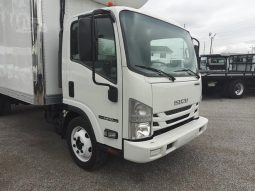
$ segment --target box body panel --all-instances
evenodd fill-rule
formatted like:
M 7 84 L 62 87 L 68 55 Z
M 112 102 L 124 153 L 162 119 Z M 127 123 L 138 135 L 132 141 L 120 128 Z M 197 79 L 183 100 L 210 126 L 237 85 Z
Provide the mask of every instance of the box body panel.
M 58 59 L 59 55 L 59 40 L 60 26 L 61 0 L 0 0 L 0 86 L 0 93 L 28 103 L 38 105 L 57 104 L 62 102 L 62 94 L 61 83 L 59 79 L 62 74 Z M 98 8 L 104 6 L 89 0 L 65 0 L 65 20 L 77 14 Z
M 44 67 L 45 85 L 46 99 L 55 96 L 61 96 L 62 92 L 58 82 L 58 76 L 62 74 L 60 72 L 58 69 L 58 61 L 59 45 L 60 19 L 60 1 L 58 0 L 43 0 L 42 3 L 42 10 L 43 32 L 43 38 L 44 60 Z
M 31 27 L 31 15 L 30 4 L 28 0 L 1 0 L 0 3 L 0 93 L 28 102 L 33 102 L 34 93 L 33 84 L 32 60 L 32 56 L 31 54 L 32 50 Z

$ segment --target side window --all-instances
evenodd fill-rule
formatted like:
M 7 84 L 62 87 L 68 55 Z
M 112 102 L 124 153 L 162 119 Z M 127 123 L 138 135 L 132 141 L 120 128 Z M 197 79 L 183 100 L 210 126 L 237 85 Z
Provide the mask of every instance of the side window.
M 115 39 L 113 26 L 112 22 L 110 18 L 106 17 L 107 18 L 97 18 L 96 21 L 96 43 L 97 41 L 96 48 L 96 60 L 97 58 L 96 65 L 96 72 L 100 74 L 105 77 L 111 81 L 115 83 L 117 82 L 117 63 L 116 52 Z
M 71 59 L 74 60 L 79 61 L 80 59 L 78 48 L 78 21 L 75 21 L 71 26 Z
M 96 52 L 95 69 L 96 73 L 100 75 L 113 83 L 117 83 L 117 66 L 116 49 L 114 31 L 112 22 L 110 18 L 106 17 L 100 17 L 95 19 L 95 30 L 96 46 L 95 54 Z M 84 56 L 80 56 L 79 46 L 83 45 L 78 43 L 85 43 L 83 39 L 79 39 L 79 32 L 86 30 L 86 28 L 79 30 L 79 25 L 77 20 L 71 25 L 71 60 L 81 63 L 91 69 L 92 60 L 90 60 L 92 56 L 91 55 L 91 49 L 87 48 L 85 53 L 83 52 L 86 57 L 87 58 L 83 58 Z M 86 32 L 82 32 L 82 34 L 84 33 Z

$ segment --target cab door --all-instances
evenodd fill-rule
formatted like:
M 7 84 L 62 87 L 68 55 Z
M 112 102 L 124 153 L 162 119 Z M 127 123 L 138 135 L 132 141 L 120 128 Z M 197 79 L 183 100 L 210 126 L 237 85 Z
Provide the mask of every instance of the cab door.
M 93 127 L 97 141 L 112 147 L 120 149 L 122 148 L 122 75 L 119 42 L 116 23 L 108 16 L 97 16 L 94 21 L 95 31 L 95 41 L 92 42 L 90 37 L 91 31 L 91 16 L 81 16 L 84 22 L 83 26 L 78 18 L 72 22 L 70 32 L 71 37 L 70 44 L 70 59 L 68 64 L 67 81 L 69 89 L 69 99 L 74 104 L 82 108 L 84 112 L 88 115 Z M 96 84 L 92 79 L 92 47 L 95 47 L 95 80 L 100 84 L 106 84 L 117 89 L 118 95 L 117 102 L 114 102 L 109 99 L 109 87 Z M 109 131 L 114 132 L 119 136 L 113 138 L 109 138 L 105 136 Z

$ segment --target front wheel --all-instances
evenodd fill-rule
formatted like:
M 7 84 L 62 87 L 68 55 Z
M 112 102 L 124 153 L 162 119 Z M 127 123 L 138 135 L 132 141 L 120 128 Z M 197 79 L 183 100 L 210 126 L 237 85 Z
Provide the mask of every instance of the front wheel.
M 240 98 L 244 95 L 245 91 L 245 85 L 243 81 L 241 80 L 235 80 L 237 81 L 232 81 L 230 84 L 228 89 L 229 95 L 232 98 L 236 98 L 236 99 Z
M 98 146 L 94 133 L 91 126 L 89 122 L 80 117 L 77 117 L 72 120 L 69 124 L 67 130 L 67 141 L 69 149 L 70 152 L 75 162 L 81 167 L 87 170 L 92 170 L 101 165 L 105 160 L 105 153 L 102 152 Z

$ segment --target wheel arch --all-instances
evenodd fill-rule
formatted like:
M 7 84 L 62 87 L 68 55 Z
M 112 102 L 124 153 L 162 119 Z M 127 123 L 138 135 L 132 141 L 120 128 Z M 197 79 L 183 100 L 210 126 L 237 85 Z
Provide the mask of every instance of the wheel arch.
M 66 104 L 65 109 L 66 114 L 63 121 L 62 135 L 65 139 L 66 135 L 66 132 L 68 125 L 72 119 L 76 118 L 77 117 L 81 117 L 85 119 L 89 124 L 91 127 L 93 131 L 97 142 L 98 142 L 102 143 L 103 137 L 102 133 L 98 124 L 95 117 L 92 112 L 88 111 L 89 110 L 84 111 L 82 107 L 82 109 L 74 106 L 68 105 L 67 106 Z

